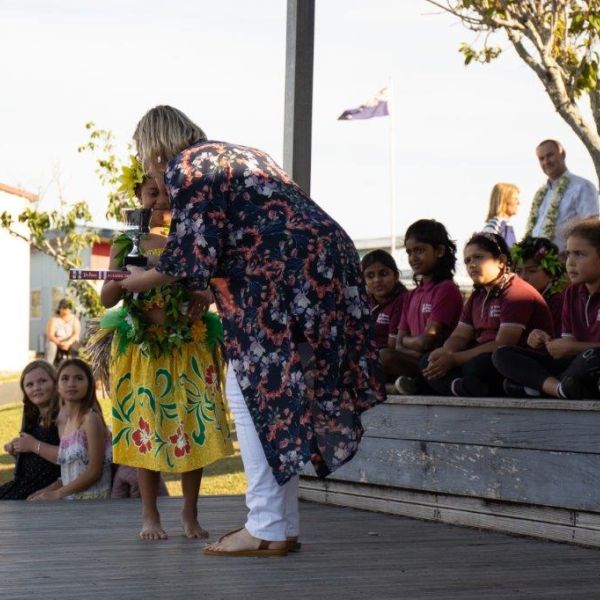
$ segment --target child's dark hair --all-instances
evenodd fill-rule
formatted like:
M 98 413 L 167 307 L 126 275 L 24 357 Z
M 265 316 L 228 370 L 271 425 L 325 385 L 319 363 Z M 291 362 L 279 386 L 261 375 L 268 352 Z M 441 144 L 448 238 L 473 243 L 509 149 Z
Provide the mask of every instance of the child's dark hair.
M 23 396 L 24 430 L 30 432 L 40 421 L 40 413 L 39 409 L 28 397 L 24 387 L 24 383 L 25 377 L 35 369 L 43 369 L 54 383 L 55 387 L 55 391 L 47 411 L 41 421 L 42 426 L 48 428 L 56 421 L 60 407 L 56 389 L 57 379 L 57 375 L 53 366 L 45 360 L 36 360 L 31 362 L 23 369 L 20 379 L 20 386 Z
M 80 369 L 85 373 L 87 380 L 87 388 L 86 395 L 82 403 L 82 407 L 86 413 L 91 410 L 93 410 L 98 413 L 105 426 L 106 424 L 103 417 L 102 411 L 96 396 L 96 385 L 94 376 L 90 366 L 84 361 L 78 358 L 73 358 L 63 361 L 60 365 L 57 372 L 57 380 L 60 382 L 61 373 L 66 367 L 73 366 Z
M 438 258 L 433 270 L 430 274 L 431 280 L 436 283 L 445 280 L 452 279 L 454 275 L 456 264 L 456 253 L 457 249 L 454 241 L 450 239 L 448 232 L 443 224 L 433 219 L 420 219 L 409 226 L 404 237 L 405 241 L 411 238 L 421 243 L 431 245 L 435 250 L 440 246 L 444 246 L 444 254 Z M 413 276 L 413 278 L 417 284 L 417 278 Z
M 512 266 L 512 260 L 510 250 L 506 242 L 503 237 L 497 234 L 489 232 L 475 232 L 465 245 L 465 248 L 470 245 L 477 245 L 494 256 L 494 258 L 498 258 L 503 254 L 506 258 L 507 267 Z
M 591 244 L 597 251 L 600 255 L 600 219 L 597 217 L 592 217 L 579 222 L 569 230 L 567 237 L 573 236 L 582 238 Z
M 367 268 L 378 262 L 391 270 L 397 275 L 399 275 L 399 270 L 395 261 L 392 255 L 386 251 L 381 249 L 377 249 L 366 254 L 361 260 L 361 264 L 363 271 Z
M 517 244 L 513 245 L 510 250 L 513 263 L 515 267 L 519 266 L 527 261 L 532 260 L 543 269 L 546 274 L 551 277 L 559 280 L 563 275 L 565 271 L 565 265 L 560 259 L 558 246 L 547 238 L 527 236 Z
M 394 273 L 398 278 L 400 273 L 394 258 L 391 254 L 386 251 L 381 249 L 377 249 L 366 254 L 361 260 L 361 266 L 363 271 L 369 267 L 376 263 L 380 263 L 394 272 Z M 407 287 L 398 280 L 393 292 L 395 296 L 401 291 L 406 291 Z

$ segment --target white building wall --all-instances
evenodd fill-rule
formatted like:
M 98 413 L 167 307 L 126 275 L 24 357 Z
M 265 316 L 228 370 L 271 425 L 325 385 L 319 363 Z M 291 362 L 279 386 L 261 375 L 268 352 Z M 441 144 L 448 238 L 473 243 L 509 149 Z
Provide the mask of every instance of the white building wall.
M 0 372 L 16 372 L 22 370 L 29 360 L 30 261 L 30 251 L 29 244 L 23 240 L 15 238 L 5 230 L 0 228 L 0 255 L 2 259 L 0 302 L 0 313 L 2 317 L 2 338 L 0 342 Z M 31 204 L 29 200 L 0 191 L 0 212 L 8 211 L 15 216 L 27 206 Z M 19 230 L 26 236 L 28 231 L 24 226 Z
M 31 290 L 39 292 L 41 300 L 40 316 L 31 315 L 29 340 L 29 348 L 38 353 L 44 353 L 44 348 L 46 327 L 49 319 L 56 311 L 58 301 L 67 295 L 68 276 L 66 271 L 58 266 L 50 256 L 34 250 L 31 253 L 31 278 L 30 282 Z M 91 253 L 90 248 L 85 248 L 81 253 L 82 265 L 89 266 Z

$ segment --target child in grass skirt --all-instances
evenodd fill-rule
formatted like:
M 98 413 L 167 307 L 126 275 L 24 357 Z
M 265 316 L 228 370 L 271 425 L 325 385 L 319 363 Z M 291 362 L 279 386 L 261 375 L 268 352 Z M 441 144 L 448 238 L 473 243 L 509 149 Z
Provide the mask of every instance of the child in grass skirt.
M 197 520 L 197 503 L 203 467 L 233 452 L 223 404 L 223 363 L 220 344 L 223 335 L 218 315 L 206 312 L 195 321 L 191 316 L 192 295 L 183 284 L 166 285 L 140 294 L 125 294 L 118 281 L 104 283 L 101 296 L 104 306 L 111 307 L 123 299 L 122 307 L 107 313 L 100 322 L 100 330 L 92 339 L 92 348 L 108 332 L 112 332 L 109 363 L 112 406 L 114 463 L 137 467 L 142 501 L 143 523 L 140 535 L 141 539 L 166 539 L 157 508 L 157 500 L 160 472 L 182 473 L 183 502 L 182 521 L 185 535 L 190 538 L 207 537 Z M 139 180 L 132 186 L 143 207 L 151 209 L 150 233 L 141 240 L 141 250 L 151 266 L 156 263 L 166 243 L 170 216 L 167 198 L 162 196 L 153 180 L 142 175 L 140 170 Z M 131 247 L 130 239 L 122 234 L 113 241 L 110 269 L 120 268 Z

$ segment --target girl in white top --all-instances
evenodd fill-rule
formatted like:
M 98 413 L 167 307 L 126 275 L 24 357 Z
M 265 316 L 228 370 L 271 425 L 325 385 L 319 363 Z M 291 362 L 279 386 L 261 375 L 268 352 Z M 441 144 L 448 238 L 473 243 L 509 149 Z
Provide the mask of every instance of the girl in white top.
M 111 486 L 111 437 L 103 418 L 96 396 L 96 386 L 90 367 L 81 359 L 70 359 L 63 362 L 58 370 L 58 395 L 65 405 L 68 416 L 60 434 L 61 440 L 58 453 L 58 462 L 61 467 L 61 479 L 30 497 L 32 500 L 84 499 L 109 498 Z

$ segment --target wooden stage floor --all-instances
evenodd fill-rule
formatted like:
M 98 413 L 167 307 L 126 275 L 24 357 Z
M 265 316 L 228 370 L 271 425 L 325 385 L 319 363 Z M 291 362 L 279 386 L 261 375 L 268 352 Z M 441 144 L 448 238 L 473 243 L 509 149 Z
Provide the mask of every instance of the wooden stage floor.
M 600 551 L 375 513 L 302 502 L 303 551 L 284 558 L 262 559 L 235 559 L 204 556 L 200 551 L 203 543 L 184 539 L 180 534 L 178 518 L 181 498 L 161 499 L 163 522 L 171 537 L 165 542 L 141 542 L 136 538 L 140 504 L 135 500 L 42 503 L 0 502 L 0 599 L 61 600 L 97 598 L 149 600 L 158 599 L 316 599 L 420 600 L 433 598 L 445 600 L 600 599 Z M 211 530 L 212 538 L 241 523 L 245 512 L 242 497 L 201 497 L 202 524 Z

